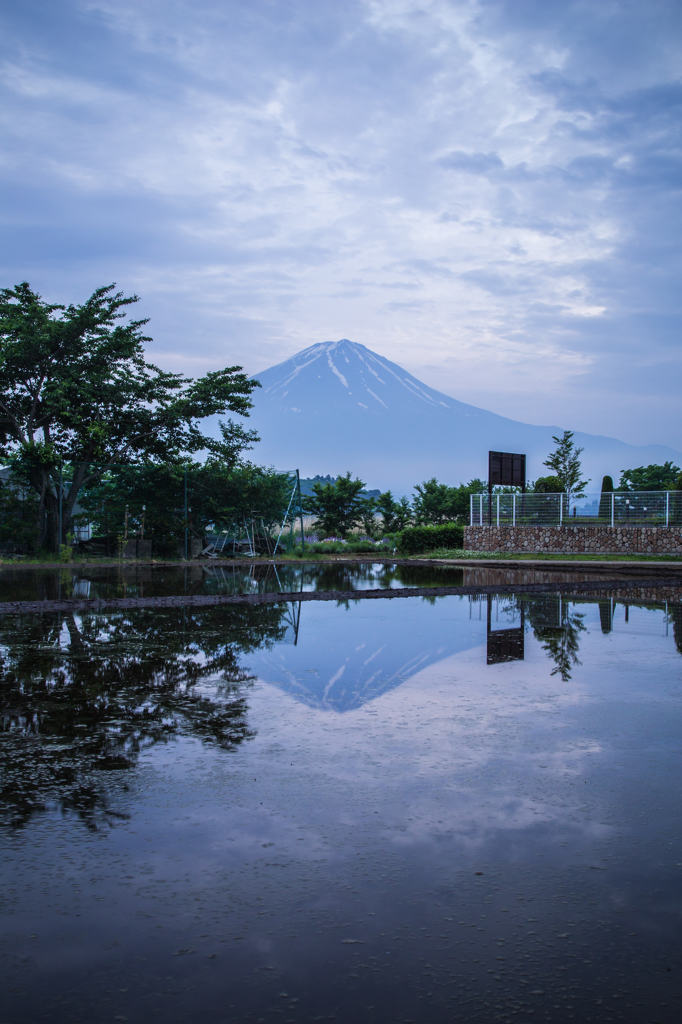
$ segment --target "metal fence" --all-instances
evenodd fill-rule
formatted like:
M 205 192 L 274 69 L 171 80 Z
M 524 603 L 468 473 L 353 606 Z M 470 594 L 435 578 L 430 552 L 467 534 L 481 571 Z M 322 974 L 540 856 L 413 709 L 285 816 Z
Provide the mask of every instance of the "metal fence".
M 523 494 L 519 493 L 473 494 L 470 498 L 470 525 L 497 526 L 571 525 L 612 527 L 621 526 L 682 526 L 682 491 L 651 492 L 592 492 L 576 498 L 561 494 Z

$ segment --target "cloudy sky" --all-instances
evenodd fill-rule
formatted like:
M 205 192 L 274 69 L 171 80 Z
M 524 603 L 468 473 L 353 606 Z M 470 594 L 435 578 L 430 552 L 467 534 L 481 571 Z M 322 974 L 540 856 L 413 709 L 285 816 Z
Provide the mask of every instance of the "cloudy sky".
M 314 342 L 346 337 L 365 344 L 454 397 L 524 420 L 608 434 L 633 443 L 661 442 L 682 449 L 680 321 L 682 58 L 682 3 L 674 0 L 61 0 L 0 1 L 2 157 L 2 284 L 27 280 L 51 301 L 82 301 L 96 286 L 112 282 L 141 296 L 140 312 L 150 317 L 154 362 L 192 375 L 235 362 L 256 373 Z

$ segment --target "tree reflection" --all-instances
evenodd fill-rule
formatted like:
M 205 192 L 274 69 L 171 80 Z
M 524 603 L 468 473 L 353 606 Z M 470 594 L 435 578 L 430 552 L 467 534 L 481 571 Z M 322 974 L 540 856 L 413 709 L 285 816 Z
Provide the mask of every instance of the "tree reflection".
M 524 599 L 524 608 L 535 637 L 554 663 L 551 675 L 559 675 L 564 682 L 571 680 L 571 670 L 581 663 L 578 657 L 580 642 L 580 633 L 585 631 L 584 614 L 574 611 L 572 606 L 558 598 L 534 597 Z
M 668 616 L 673 628 L 673 636 L 678 652 L 682 654 L 682 604 L 673 604 L 668 606 Z
M 74 614 L 47 613 L 28 616 L 5 616 L 0 619 L 0 682 L 3 708 L 2 719 L 0 812 L 3 822 L 21 826 L 35 813 L 52 807 L 74 812 L 92 829 L 116 815 L 110 797 L 126 788 L 124 772 L 135 764 L 141 751 L 184 735 L 230 750 L 254 735 L 248 726 L 245 690 L 252 679 L 238 661 L 241 655 L 284 639 L 283 605 L 242 605 L 229 607 L 148 609 Z
M 579 645 L 579 634 L 586 629 L 583 622 L 584 614 L 575 612 L 566 615 L 563 627 L 554 631 L 545 629 L 540 636 L 541 645 L 556 665 L 551 671 L 552 676 L 559 674 L 563 682 L 571 680 L 571 669 L 581 664 L 578 657 Z

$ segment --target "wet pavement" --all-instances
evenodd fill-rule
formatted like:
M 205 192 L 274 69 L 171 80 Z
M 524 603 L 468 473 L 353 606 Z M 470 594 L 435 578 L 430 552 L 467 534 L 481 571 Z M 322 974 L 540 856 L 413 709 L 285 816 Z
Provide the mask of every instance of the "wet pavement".
M 0 745 L 2 775 L 3 1022 L 132 1021 L 406 1021 L 678 1021 L 682 991 L 681 919 L 682 611 L 674 586 L 616 589 L 610 594 L 480 594 L 380 599 L 36 613 L 0 616 L 3 729 Z M 293 566 L 287 584 L 323 590 L 429 586 L 424 577 L 368 563 L 325 577 L 326 566 Z M 111 597 L 141 586 L 159 595 L 186 593 L 182 576 L 141 579 L 142 569 L 128 567 L 125 576 L 87 577 Z M 72 593 L 86 577 L 66 572 L 15 583 L 29 569 L 14 572 L 13 600 Z M 247 569 L 233 592 L 248 594 Z M 193 587 L 209 586 L 201 567 Z M 443 575 L 425 566 L 435 586 Z

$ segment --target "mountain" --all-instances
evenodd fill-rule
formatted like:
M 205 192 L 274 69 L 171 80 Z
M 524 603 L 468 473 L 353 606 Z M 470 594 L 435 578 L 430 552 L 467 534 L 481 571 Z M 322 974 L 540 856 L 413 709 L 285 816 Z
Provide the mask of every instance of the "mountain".
M 291 358 L 256 375 L 262 387 L 253 394 L 254 407 L 247 427 L 257 429 L 262 439 L 253 452 L 254 461 L 281 469 L 298 468 L 304 478 L 326 473 L 335 476 L 349 470 L 364 480 L 370 488 L 393 489 L 396 494 L 410 494 L 415 484 L 435 475 L 440 481 L 455 485 L 475 477 L 487 478 L 488 450 L 500 450 L 526 453 L 529 480 L 548 473 L 542 463 L 554 446 L 551 438 L 564 428 L 525 424 L 464 403 L 431 388 L 394 363 L 359 344 L 346 339 L 312 345 Z M 599 490 L 604 473 L 618 480 L 621 470 L 671 460 L 682 466 L 682 453 L 661 445 L 636 447 L 611 438 L 576 432 L 576 443 L 584 448 L 583 469 L 592 482 L 589 489 Z

